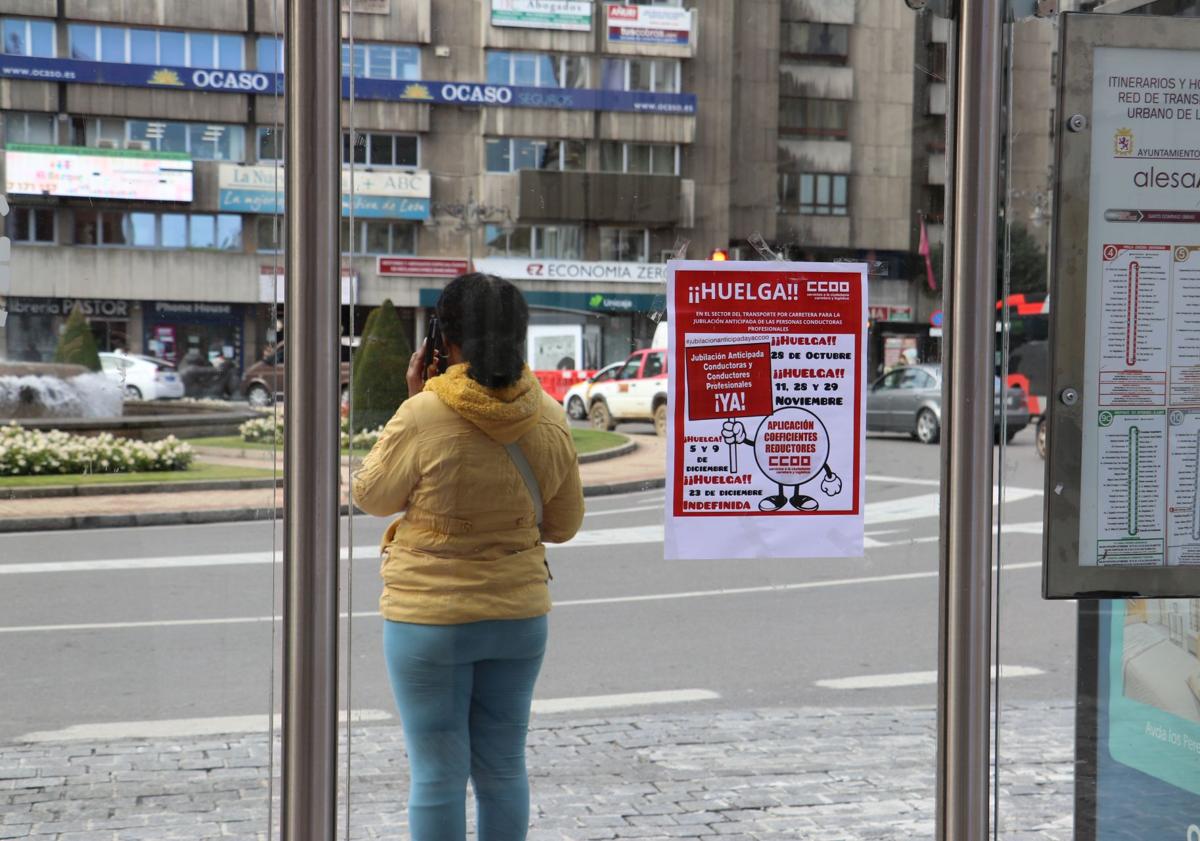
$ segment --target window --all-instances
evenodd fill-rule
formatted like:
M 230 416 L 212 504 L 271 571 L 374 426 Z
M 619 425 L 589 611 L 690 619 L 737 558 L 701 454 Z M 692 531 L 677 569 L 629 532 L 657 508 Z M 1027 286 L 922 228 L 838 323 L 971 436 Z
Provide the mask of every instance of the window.
M 616 380 L 620 380 L 633 379 L 637 378 L 642 362 L 642 356 L 637 356 L 628 361 L 619 370 L 615 377 Z
M 601 71 L 602 78 L 601 87 L 608 90 L 629 91 L 642 91 L 664 93 L 680 93 L 681 62 L 676 59 L 615 59 L 607 58 L 602 60 Z
M 282 73 L 284 60 L 282 39 L 271 36 L 260 36 L 256 43 L 256 69 L 261 72 L 276 73 Z
M 135 248 L 194 249 L 232 251 L 242 251 L 242 217 L 234 214 L 203 214 L 157 213 L 150 211 L 101 211 L 80 209 L 74 212 L 74 242 L 79 245 L 128 247 Z
M 55 210 L 48 208 L 12 207 L 6 221 L 5 233 L 14 243 L 38 244 L 55 242 Z
M 487 172 L 505 173 L 528 169 L 557 170 L 572 170 L 577 171 L 586 169 L 586 142 L 571 140 L 537 140 L 514 138 L 488 138 L 485 142 Z
M 356 43 L 354 49 L 353 76 L 360 78 L 399 80 L 420 80 L 420 51 L 418 47 L 392 44 L 370 44 Z M 343 77 L 351 75 L 350 56 L 350 46 L 343 42 L 341 49 Z
M 679 145 L 670 144 L 623 143 L 604 140 L 601 145 L 601 171 L 618 172 L 675 175 L 679 174 Z
M 582 252 L 582 229 L 576 226 L 542 226 L 507 228 L 490 225 L 485 228 L 485 234 L 488 256 L 505 256 L 568 260 L 579 260 Z
M 780 49 L 782 53 L 806 59 L 836 64 L 844 64 L 848 57 L 849 25 L 802 22 L 786 22 L 782 24 Z
M 517 52 L 488 51 L 486 61 L 486 75 L 488 84 L 515 85 L 534 87 L 583 88 L 588 86 L 588 60 L 586 56 L 563 55 Z
M 6 143 L 20 143 L 50 145 L 57 144 L 57 121 L 54 114 L 39 113 L 7 112 L 3 115 Z
M 664 354 L 660 353 L 647 354 L 645 365 L 642 376 L 645 378 L 655 377 L 661 375 L 664 370 Z
M 778 184 L 778 208 L 780 212 L 805 214 L 845 216 L 847 212 L 848 176 L 843 174 L 807 173 L 780 173 Z
M 269 253 L 283 250 L 282 235 L 283 226 L 281 217 L 272 215 L 255 216 L 255 227 L 256 251 Z
M 73 59 L 119 63 L 130 63 L 235 70 L 245 69 L 244 36 L 231 34 L 132 28 L 86 24 L 69 24 L 68 29 L 69 53 Z
M 245 161 L 245 128 L 238 125 L 141 120 L 124 120 L 117 118 L 74 118 L 74 131 L 77 144 L 91 147 L 108 146 L 119 148 L 144 148 L 151 151 L 180 152 L 200 160 Z
M 31 57 L 56 58 L 55 23 L 51 20 L 4 18 L 0 27 L 3 42 L 0 48 L 5 54 Z
M 368 132 L 356 132 L 352 143 L 350 133 L 343 133 L 343 164 L 354 163 L 372 167 L 418 168 L 419 164 L 419 136 Z M 260 158 L 264 157 L 260 145 Z M 274 148 L 268 150 L 275 154 Z
M 378 220 L 355 220 L 355 229 L 352 237 L 349 219 L 342 219 L 341 224 L 341 242 L 344 254 L 352 249 L 356 254 L 390 254 L 411 255 L 416 253 L 416 225 L 409 222 Z M 263 249 L 261 240 L 258 249 Z
M 848 136 L 849 116 L 849 103 L 841 100 L 832 100 L 801 97 L 780 97 L 780 131 L 785 133 L 844 138 Z
M 601 261 L 649 263 L 649 231 L 645 229 L 611 228 L 601 227 L 600 231 L 601 245 Z
M 258 161 L 263 162 L 279 161 L 283 159 L 285 140 L 282 127 L 277 131 L 270 127 L 257 127 L 257 142 L 256 149 Z

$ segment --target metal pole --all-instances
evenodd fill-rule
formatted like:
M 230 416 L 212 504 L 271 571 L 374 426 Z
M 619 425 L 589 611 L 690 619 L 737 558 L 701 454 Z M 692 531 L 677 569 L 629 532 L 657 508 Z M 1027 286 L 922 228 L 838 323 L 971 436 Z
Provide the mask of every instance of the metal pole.
M 939 698 L 936 838 L 940 841 L 986 841 L 988 830 L 990 684 L 992 492 L 995 302 L 1003 0 L 960 0 L 951 95 L 954 121 L 952 280 L 947 286 L 943 395 L 942 500 L 940 529 Z
M 285 33 L 286 227 L 286 414 L 285 435 L 284 666 L 281 841 L 333 841 L 336 814 L 339 455 L 339 272 L 340 166 L 339 113 L 341 94 L 338 3 L 328 0 L 287 0 Z

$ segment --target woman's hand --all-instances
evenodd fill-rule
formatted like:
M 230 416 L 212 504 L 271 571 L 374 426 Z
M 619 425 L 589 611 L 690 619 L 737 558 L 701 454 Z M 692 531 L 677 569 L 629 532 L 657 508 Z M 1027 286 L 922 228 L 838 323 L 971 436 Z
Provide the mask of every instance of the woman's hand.
M 425 380 L 430 377 L 437 375 L 441 352 L 435 349 L 432 362 L 426 371 L 422 371 L 422 365 L 424 358 L 425 348 L 430 339 L 427 338 L 420 348 L 412 354 L 406 375 L 409 394 L 411 396 L 423 391 Z

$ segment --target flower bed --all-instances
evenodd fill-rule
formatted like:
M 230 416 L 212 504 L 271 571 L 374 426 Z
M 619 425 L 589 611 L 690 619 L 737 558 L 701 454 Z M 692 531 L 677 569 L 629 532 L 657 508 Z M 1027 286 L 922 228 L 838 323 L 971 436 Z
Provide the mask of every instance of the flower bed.
M 284 438 L 284 428 L 283 419 L 277 415 L 275 419 L 268 417 L 253 419 L 242 424 L 239 429 L 243 440 L 248 443 L 274 443 L 282 445 Z M 340 447 L 344 449 L 353 448 L 357 450 L 366 450 L 374 446 L 383 430 L 382 427 L 354 435 L 352 441 L 349 432 L 349 423 L 347 419 L 342 419 L 341 424 Z
M 57 475 L 186 470 L 195 455 L 191 447 L 172 436 L 160 441 L 148 442 L 117 438 L 109 434 L 92 437 L 74 435 L 60 431 L 27 430 L 15 424 L 0 427 L 0 476 Z

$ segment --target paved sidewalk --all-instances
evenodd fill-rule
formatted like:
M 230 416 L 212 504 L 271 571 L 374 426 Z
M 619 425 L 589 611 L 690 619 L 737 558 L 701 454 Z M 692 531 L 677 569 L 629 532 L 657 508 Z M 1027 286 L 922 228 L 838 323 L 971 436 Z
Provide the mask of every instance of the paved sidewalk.
M 282 491 L 267 487 L 247 490 L 191 491 L 132 494 L 99 494 L 94 496 L 20 499 L 4 499 L 0 490 L 0 530 L 22 530 L 217 522 L 239 519 L 268 519 L 282 502 Z M 653 436 L 635 436 L 638 447 L 629 455 L 581 465 L 580 470 L 588 496 L 632 490 L 642 487 L 662 487 L 665 468 L 665 444 L 663 439 Z M 236 457 L 204 456 L 206 462 L 246 466 L 247 460 Z
M 563 715 L 536 716 L 528 743 L 533 805 L 529 841 L 605 841 L 609 839 L 747 841 L 833 841 L 929 839 L 934 833 L 935 715 L 931 708 L 809 708 L 573 718 Z M 170 841 L 174 839 L 267 839 L 267 737 L 258 734 L 158 742 L 70 743 L 0 746 L 0 837 L 36 841 Z M 1014 706 L 1003 711 L 1000 837 L 1012 841 L 1066 841 L 1072 837 L 1073 705 L 1065 703 Z M 400 727 L 394 724 L 355 727 L 352 736 L 351 839 L 405 839 L 407 782 Z

